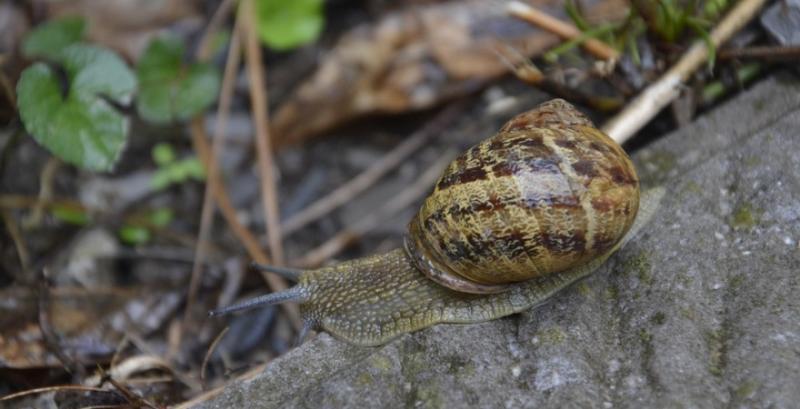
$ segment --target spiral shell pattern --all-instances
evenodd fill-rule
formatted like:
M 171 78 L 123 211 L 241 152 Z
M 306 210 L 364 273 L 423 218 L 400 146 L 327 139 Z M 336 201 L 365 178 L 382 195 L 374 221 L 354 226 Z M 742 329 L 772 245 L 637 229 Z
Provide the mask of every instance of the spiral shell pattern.
M 639 181 L 630 159 L 621 147 L 594 126 L 591 121 L 564 100 L 555 99 L 509 120 L 497 134 L 469 149 L 450 164 L 411 222 L 405 240 L 406 251 L 420 270 L 433 280 L 458 291 L 473 293 L 489 293 L 503 291 L 512 284 L 579 266 L 609 251 L 621 240 L 634 221 L 639 205 Z

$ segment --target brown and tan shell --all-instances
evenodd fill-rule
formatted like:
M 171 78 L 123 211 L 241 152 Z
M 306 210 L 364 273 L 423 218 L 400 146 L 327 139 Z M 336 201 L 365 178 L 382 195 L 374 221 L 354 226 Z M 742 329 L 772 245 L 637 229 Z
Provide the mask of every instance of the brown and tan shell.
M 639 182 L 632 163 L 622 148 L 593 125 L 591 121 L 564 100 L 555 99 L 509 120 L 497 134 L 466 151 L 449 166 L 410 224 L 405 241 L 406 250 L 419 269 L 436 282 L 461 292 L 488 293 L 503 291 L 511 284 L 574 268 L 608 252 L 623 238 L 635 219 L 639 204 Z

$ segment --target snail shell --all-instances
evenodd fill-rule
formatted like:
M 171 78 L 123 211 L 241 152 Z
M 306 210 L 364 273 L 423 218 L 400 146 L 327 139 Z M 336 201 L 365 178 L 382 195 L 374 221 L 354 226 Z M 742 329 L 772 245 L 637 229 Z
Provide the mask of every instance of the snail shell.
M 441 323 L 470 323 L 495 319 L 533 307 L 597 269 L 650 219 L 664 191 L 656 188 L 642 194 L 641 209 L 638 179 L 631 161 L 622 149 L 569 103 L 557 98 L 508 121 L 497 134 L 469 149 L 450 165 L 409 225 L 404 248 L 313 270 L 293 270 L 261 266 L 298 282 L 296 286 L 212 312 L 213 315 L 288 301 L 298 302 L 307 328 L 322 329 L 346 341 L 361 345 L 380 345 L 401 334 Z
M 596 129 L 590 121 L 567 102 L 557 98 L 510 120 L 499 133 L 471 148 L 450 164 L 410 224 L 404 246 L 421 271 L 434 281 L 458 291 L 473 293 L 490 293 L 506 290 L 509 283 L 515 283 L 576 267 L 608 251 L 623 237 L 633 223 L 639 205 L 639 185 L 633 165 L 625 152 L 610 138 Z

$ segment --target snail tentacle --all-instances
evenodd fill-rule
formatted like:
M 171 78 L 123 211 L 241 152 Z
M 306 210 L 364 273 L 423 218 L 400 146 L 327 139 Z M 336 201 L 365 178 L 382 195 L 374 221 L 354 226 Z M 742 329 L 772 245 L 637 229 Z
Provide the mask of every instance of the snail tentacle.
M 252 270 L 263 271 L 274 273 L 282 277 L 293 282 L 298 282 L 300 277 L 304 271 L 300 269 L 296 269 L 285 267 L 281 267 L 253 262 L 249 265 Z
M 267 294 L 257 297 L 248 299 L 236 304 L 221 308 L 209 311 L 209 316 L 217 316 L 248 309 L 278 304 L 286 302 L 293 302 L 302 303 L 308 299 L 308 293 L 303 286 L 295 286 L 286 290 L 278 292 Z

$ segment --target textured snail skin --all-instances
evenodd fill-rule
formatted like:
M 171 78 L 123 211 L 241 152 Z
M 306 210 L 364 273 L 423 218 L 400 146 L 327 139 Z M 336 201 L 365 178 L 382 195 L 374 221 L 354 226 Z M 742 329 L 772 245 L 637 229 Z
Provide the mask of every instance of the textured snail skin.
M 297 284 L 292 288 L 217 311 L 223 313 L 256 306 L 288 301 L 299 302 L 307 328 L 321 329 L 345 341 L 360 345 L 379 345 L 405 333 L 440 323 L 474 323 L 500 318 L 541 304 L 560 290 L 592 273 L 648 223 L 665 190 L 658 188 L 639 194 L 639 184 L 633 165 L 623 150 L 564 100 L 552 100 L 512 119 L 494 136 L 471 148 L 450 165 L 409 225 L 405 248 L 296 274 Z
M 529 309 L 546 301 L 556 293 L 594 272 L 616 251 L 630 241 L 651 218 L 664 192 L 662 187 L 643 192 L 639 215 L 625 237 L 604 254 L 581 266 L 509 286 L 508 291 L 492 294 L 471 294 L 458 292 L 442 286 L 421 274 L 401 248 L 385 254 L 362 258 L 304 273 L 295 288 L 299 288 L 304 299 L 299 306 L 309 325 L 327 332 L 338 338 L 354 344 L 366 346 L 381 345 L 402 334 L 419 330 L 439 323 L 475 323 L 496 319 Z

